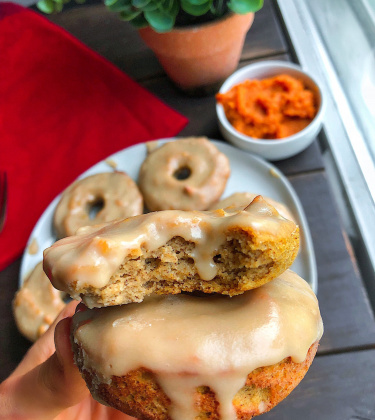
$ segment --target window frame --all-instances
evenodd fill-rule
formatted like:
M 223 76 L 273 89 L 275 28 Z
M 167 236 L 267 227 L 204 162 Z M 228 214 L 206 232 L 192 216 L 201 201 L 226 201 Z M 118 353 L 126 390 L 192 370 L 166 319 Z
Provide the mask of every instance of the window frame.
M 322 146 L 325 159 L 331 160 L 332 166 L 336 172 L 336 179 L 329 178 L 334 191 L 339 192 L 349 211 L 351 225 L 349 229 L 355 231 L 356 237 L 351 238 L 361 267 L 364 279 L 369 286 L 369 290 L 372 296 L 371 300 L 375 303 L 375 165 L 364 137 L 358 125 L 327 50 L 306 4 L 300 0 L 276 0 L 277 5 L 286 29 L 296 58 L 302 67 L 315 75 L 322 83 L 326 98 L 327 106 L 322 132 L 319 137 Z

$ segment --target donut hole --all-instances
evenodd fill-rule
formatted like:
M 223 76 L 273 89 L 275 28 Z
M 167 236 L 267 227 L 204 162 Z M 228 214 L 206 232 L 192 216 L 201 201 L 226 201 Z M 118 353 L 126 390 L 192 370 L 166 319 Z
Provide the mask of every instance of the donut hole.
M 178 180 L 184 180 L 188 179 L 191 175 L 192 172 L 190 168 L 186 166 L 185 166 L 178 168 L 173 174 L 174 178 Z
M 86 206 L 86 211 L 88 214 L 90 220 L 94 220 L 97 216 L 100 211 L 104 208 L 105 203 L 102 197 L 98 197 L 93 201 L 89 202 Z

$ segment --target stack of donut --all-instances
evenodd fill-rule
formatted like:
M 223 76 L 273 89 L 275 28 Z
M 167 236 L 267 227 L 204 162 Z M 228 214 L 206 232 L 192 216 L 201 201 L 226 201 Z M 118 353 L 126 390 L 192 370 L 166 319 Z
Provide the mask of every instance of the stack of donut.
M 83 226 L 93 225 L 142 214 L 145 202 L 146 211 L 169 210 L 173 209 L 186 210 L 202 210 L 232 207 L 246 207 L 256 196 L 251 193 L 236 193 L 219 202 L 230 174 L 229 162 L 226 156 L 222 153 L 205 137 L 189 137 L 157 147 L 157 142 L 151 142 L 155 147 L 148 147 L 149 153 L 141 167 L 139 177 L 139 187 L 126 173 L 118 171 L 96 174 L 76 181 L 64 191 L 54 213 L 53 224 L 57 239 L 72 235 Z M 24 282 L 23 286 L 17 293 L 13 303 L 13 310 L 17 325 L 21 333 L 34 342 L 47 329 L 64 305 L 63 296 L 53 289 L 43 272 L 39 263 Z M 290 220 L 294 220 L 292 215 L 284 205 L 266 197 L 266 200 L 276 208 L 282 216 Z
M 71 337 L 75 360 L 94 399 L 143 420 L 167 420 L 198 419 L 221 420 L 250 419 L 271 409 L 294 389 L 306 373 L 315 355 L 323 330 L 317 299 L 308 284 L 289 268 L 298 252 L 299 230 L 295 223 L 281 216 L 277 210 L 260 196 L 236 195 L 222 205 L 216 204 L 227 181 L 214 191 L 219 173 L 230 175 L 225 160 L 220 158 L 221 170 L 203 170 L 210 175 L 210 186 L 204 194 L 197 194 L 198 183 L 191 187 L 183 178 L 193 166 L 189 164 L 193 139 L 188 139 L 190 151 L 177 161 L 169 143 L 154 151 L 146 158 L 140 173 L 140 186 L 148 208 L 158 211 L 100 225 L 82 228 L 72 237 L 58 241 L 44 252 L 44 268 L 53 285 L 77 299 L 81 299 L 86 306 L 74 316 Z M 213 207 L 210 211 L 177 210 L 176 196 L 194 195 L 194 206 Z M 151 175 L 156 173 L 155 162 L 161 162 L 169 176 L 155 181 Z M 176 185 L 176 191 L 165 193 L 166 185 Z M 288 212 L 277 204 L 281 211 Z
M 149 153 L 140 169 L 139 187 L 124 173 L 99 174 L 76 182 L 63 194 L 55 213 L 54 222 L 58 237 L 71 236 L 57 242 L 45 251 L 44 266 L 53 286 L 74 298 L 82 300 L 88 309 L 79 311 L 74 317 L 71 337 L 75 360 L 93 396 L 99 401 L 143 420 L 167 420 L 198 419 L 220 420 L 249 419 L 269 410 L 289 394 L 305 375 L 315 355 L 323 329 L 317 299 L 306 282 L 288 269 L 298 253 L 299 232 L 289 211 L 282 204 L 247 193 L 237 193 L 220 202 L 230 171 L 228 159 L 206 138 L 189 138 L 165 144 Z M 90 208 L 99 203 L 102 208 L 95 218 L 90 218 Z M 143 214 L 143 200 L 150 213 Z M 126 189 L 130 206 L 124 203 Z M 34 340 L 38 334 L 28 336 Z
M 218 200 L 224 190 L 230 171 L 228 159 L 211 143 L 205 137 L 196 138 L 192 137 L 168 143 L 149 154 L 142 166 L 139 179 L 139 186 L 124 172 L 118 171 L 99 173 L 76 181 L 64 191 L 54 213 L 53 224 L 57 239 L 73 235 L 81 227 L 94 225 L 141 214 L 144 210 L 144 200 L 148 211 L 169 209 L 198 210 L 206 209 Z M 44 333 L 64 306 L 63 296 L 53 288 L 43 272 L 40 261 L 29 275 L 16 295 L 13 304 L 13 311 L 18 329 L 29 340 L 34 341 Z

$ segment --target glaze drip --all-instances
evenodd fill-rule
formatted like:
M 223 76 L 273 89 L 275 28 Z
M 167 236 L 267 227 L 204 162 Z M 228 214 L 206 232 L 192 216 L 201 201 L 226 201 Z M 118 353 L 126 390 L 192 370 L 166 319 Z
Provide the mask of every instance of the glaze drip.
M 65 238 L 57 242 L 44 252 L 44 268 L 56 289 L 67 291 L 72 294 L 73 289 L 68 286 L 74 284 L 83 287 L 91 287 L 101 288 L 110 283 L 111 276 L 118 270 L 125 258 L 129 255 L 135 258 L 144 251 L 152 251 L 164 245 L 174 237 L 180 237 L 195 244 L 194 252 L 192 256 L 201 279 L 207 281 L 213 279 L 217 273 L 214 257 L 219 248 L 226 240 L 225 233 L 231 229 L 251 229 L 255 234 L 264 232 L 271 236 L 290 235 L 298 229 L 294 222 L 285 219 L 271 206 L 258 195 L 246 209 L 234 209 L 207 211 L 189 211 L 169 210 L 151 213 L 107 224 L 82 228 L 78 230 L 77 235 Z
M 74 341 L 83 349 L 85 355 L 84 368 L 92 369 L 106 381 L 110 381 L 112 376 L 122 376 L 131 371 L 142 367 L 150 370 L 156 375 L 157 381 L 172 402 L 170 413 L 172 420 L 193 420 L 195 416 L 193 401 L 195 389 L 200 386 L 209 386 L 220 403 L 220 415 L 223 420 L 232 420 L 236 418 L 232 401 L 237 392 L 244 386 L 249 373 L 260 367 L 273 365 L 288 357 L 298 363 L 303 362 L 311 345 L 320 339 L 323 332 L 323 326 L 316 297 L 307 283 L 292 271 L 288 270 L 276 279 L 260 287 L 231 298 L 219 295 L 203 297 L 195 297 L 187 295 L 154 296 L 147 298 L 140 304 L 134 303 L 117 307 L 100 308 L 77 313 L 73 318 Z M 100 336 L 100 346 L 96 343 Z

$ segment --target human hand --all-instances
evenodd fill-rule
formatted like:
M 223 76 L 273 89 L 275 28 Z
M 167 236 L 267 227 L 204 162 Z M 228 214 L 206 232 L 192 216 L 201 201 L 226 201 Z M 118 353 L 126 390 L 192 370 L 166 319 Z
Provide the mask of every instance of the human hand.
M 86 385 L 73 361 L 73 356 L 69 340 L 71 322 L 71 318 L 77 306 L 77 302 L 70 302 L 60 314 L 54 323 L 44 335 L 34 343 L 16 369 L 0 386 L 0 419 L 35 420 L 47 420 L 51 419 L 62 420 L 89 420 L 93 419 L 102 420 L 134 420 L 133 418 L 113 409 L 104 406 L 95 401 L 91 396 Z

